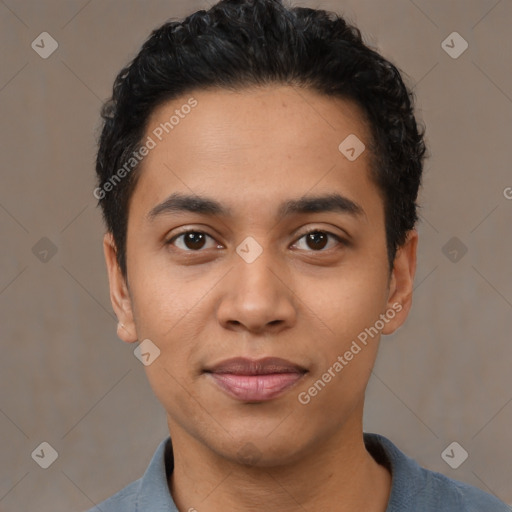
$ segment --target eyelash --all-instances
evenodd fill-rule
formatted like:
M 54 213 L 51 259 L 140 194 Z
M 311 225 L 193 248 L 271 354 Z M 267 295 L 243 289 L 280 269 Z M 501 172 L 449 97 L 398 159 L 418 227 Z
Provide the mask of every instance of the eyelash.
M 298 241 L 310 234 L 317 233 L 324 234 L 335 239 L 340 245 L 348 246 L 348 242 L 344 239 L 337 235 L 328 231 L 319 229 L 312 229 L 305 232 L 300 236 L 296 240 L 293 245 L 296 245 Z M 190 233 L 203 234 L 212 239 L 214 239 L 212 236 L 205 232 L 200 230 L 188 230 L 177 234 L 172 237 L 172 238 L 165 242 L 166 245 L 174 245 L 174 241 L 181 237 Z M 203 252 L 203 249 L 196 250 L 192 250 L 188 249 L 187 250 L 178 248 L 178 250 L 189 253 L 196 253 Z M 326 252 L 330 249 L 322 249 L 317 251 L 313 250 L 307 251 L 317 253 Z

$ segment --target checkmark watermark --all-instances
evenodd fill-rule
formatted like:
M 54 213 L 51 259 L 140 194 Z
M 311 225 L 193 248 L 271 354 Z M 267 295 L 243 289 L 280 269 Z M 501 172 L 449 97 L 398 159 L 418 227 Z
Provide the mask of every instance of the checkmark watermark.
M 32 459 L 43 469 L 47 469 L 57 460 L 58 456 L 58 452 L 47 442 L 42 442 L 31 454 Z
M 237 453 L 237 458 L 242 464 L 246 464 L 250 465 L 254 464 L 259 461 L 262 455 L 261 451 L 252 443 L 248 441 Z
M 145 339 L 134 349 L 134 353 L 135 357 L 141 361 L 144 366 L 148 366 L 152 364 L 160 355 L 160 349 L 149 339 Z
M 350 134 L 339 144 L 338 149 L 349 161 L 353 162 L 364 152 L 366 148 L 364 143 L 354 134 Z
M 442 253 L 453 263 L 458 263 L 465 255 L 468 251 L 467 246 L 458 238 L 454 236 L 442 247 Z
M 458 442 L 454 441 L 449 445 L 445 448 L 441 454 L 441 458 L 453 469 L 457 469 L 459 467 L 465 462 L 468 457 L 468 453 Z
M 457 32 L 454 31 L 450 34 L 442 41 L 441 46 L 446 53 L 453 59 L 457 59 L 468 49 L 469 45 L 467 41 Z
M 237 247 L 236 250 L 237 254 L 249 264 L 253 262 L 262 254 L 263 250 L 261 246 L 253 237 L 249 236 L 244 239 Z
M 42 32 L 32 41 L 31 46 L 32 48 L 41 58 L 46 59 L 50 57 L 57 49 L 59 45 L 57 41 L 47 32 Z
M 49 262 L 57 252 L 58 250 L 57 246 L 47 237 L 42 237 L 32 248 L 32 252 L 36 258 L 38 258 L 40 262 L 45 263 Z

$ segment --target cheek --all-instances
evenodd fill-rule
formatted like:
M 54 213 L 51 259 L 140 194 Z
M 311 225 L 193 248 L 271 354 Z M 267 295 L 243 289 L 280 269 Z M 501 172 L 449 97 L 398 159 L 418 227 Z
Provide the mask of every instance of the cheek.
M 346 269 L 340 268 L 337 275 L 331 275 L 321 280 L 315 277 L 303 282 L 297 290 L 297 295 L 304 304 L 303 313 L 310 318 L 307 322 L 315 326 L 319 333 L 335 351 L 341 350 L 367 328 L 373 326 L 386 306 L 387 300 L 387 275 L 377 267 L 372 271 L 367 268 L 363 270 L 352 267 Z
M 134 317 L 139 335 L 166 343 L 173 338 L 175 331 L 179 331 L 186 322 L 188 316 L 193 315 L 198 306 L 214 284 L 214 276 L 191 277 L 189 269 L 182 269 L 171 265 L 164 255 L 155 256 L 134 254 L 131 261 L 133 270 L 130 276 L 130 287 Z
M 173 395 L 174 402 L 187 389 L 192 389 L 198 363 L 197 359 L 201 344 L 206 345 L 209 332 L 208 323 L 212 321 L 212 313 L 211 293 L 220 276 L 214 272 L 208 273 L 197 271 L 197 275 L 191 276 L 189 269 L 181 270 L 168 264 L 162 265 L 159 260 L 155 263 L 148 258 L 134 256 L 132 260 L 133 268 L 130 285 L 134 318 L 139 340 L 149 339 L 160 349 L 160 354 L 152 365 L 145 367 L 148 378 L 157 396 L 165 402 L 170 400 L 169 395 Z
M 316 365 L 306 386 L 302 386 L 299 392 L 303 392 L 301 403 L 312 412 L 317 410 L 320 417 L 325 407 L 329 407 L 338 421 L 342 421 L 364 398 L 364 394 L 377 354 L 380 332 L 375 326 L 386 306 L 387 300 L 387 275 L 382 265 L 361 265 L 360 269 L 354 266 L 346 270 L 340 269 L 338 280 L 331 277 L 326 279 L 319 288 L 318 281 L 310 283 L 310 292 L 305 301 L 310 308 L 303 308 L 308 315 L 313 311 L 311 324 L 315 323 L 317 330 L 314 337 L 318 339 L 315 351 Z
M 345 293 L 334 294 L 331 290 L 331 300 L 325 302 L 319 310 L 329 328 L 328 336 L 322 336 L 316 347 L 316 362 L 308 382 L 298 390 L 297 401 L 308 410 L 308 417 L 324 418 L 326 409 L 332 412 L 328 423 L 331 427 L 345 421 L 354 409 L 362 403 L 366 387 L 372 371 L 377 355 L 380 333 L 375 327 L 385 303 L 385 296 L 376 295 L 373 286 L 362 287 L 347 289 Z
M 144 367 L 149 381 L 157 397 L 164 402 L 176 399 L 179 394 L 180 384 L 186 388 L 190 385 L 186 381 L 191 364 L 190 362 L 198 339 L 197 332 L 199 328 L 198 323 L 192 321 L 196 310 L 194 306 L 200 299 L 200 290 L 195 292 L 187 284 L 158 273 L 151 273 L 147 267 L 144 271 L 133 274 L 133 283 L 131 287 L 133 314 L 139 340 L 149 339 L 160 351 L 158 356 L 151 365 Z

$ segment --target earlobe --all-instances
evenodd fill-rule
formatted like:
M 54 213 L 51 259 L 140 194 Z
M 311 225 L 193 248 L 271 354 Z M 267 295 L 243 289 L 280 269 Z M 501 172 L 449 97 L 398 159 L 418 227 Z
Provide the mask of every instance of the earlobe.
M 104 254 L 108 273 L 111 302 L 115 313 L 118 319 L 117 334 L 120 339 L 128 343 L 132 343 L 138 340 L 133 315 L 131 300 L 125 278 L 122 273 L 117 260 L 117 252 L 114 240 L 111 233 L 107 232 L 104 237 L 103 242 Z
M 123 323 L 119 321 L 117 325 L 117 337 L 124 341 L 131 343 L 138 340 L 136 336 L 134 340 L 133 338 L 133 330 L 131 329 L 129 330 Z
M 398 250 L 395 258 L 390 282 L 387 309 L 388 312 L 394 311 L 393 318 L 391 318 L 382 331 L 382 334 L 391 334 L 401 326 L 405 321 L 411 308 L 414 278 L 416 269 L 416 255 L 418 239 L 418 232 L 414 229 L 408 232 L 406 241 Z

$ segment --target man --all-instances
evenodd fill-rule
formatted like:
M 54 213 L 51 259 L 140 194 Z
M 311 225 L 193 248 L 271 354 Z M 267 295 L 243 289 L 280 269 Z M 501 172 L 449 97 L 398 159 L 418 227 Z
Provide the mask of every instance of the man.
M 337 511 L 504 511 L 508 508 L 492 495 L 421 468 L 384 437 L 362 432 L 364 393 L 376 358 L 380 334 L 391 334 L 404 323 L 411 306 L 417 247 L 416 203 L 426 148 L 414 117 L 411 95 L 394 66 L 363 44 L 359 31 L 335 15 L 319 10 L 286 7 L 279 0 L 225 0 L 180 22 L 170 22 L 155 30 L 132 63 L 116 78 L 113 97 L 103 110 L 104 125 L 97 160 L 98 186 L 96 190 L 108 229 L 104 244 L 113 307 L 119 319 L 118 336 L 127 343 L 140 342 L 140 354 L 152 388 L 166 410 L 170 437 L 161 442 L 144 476 L 98 506 L 95 511 Z

